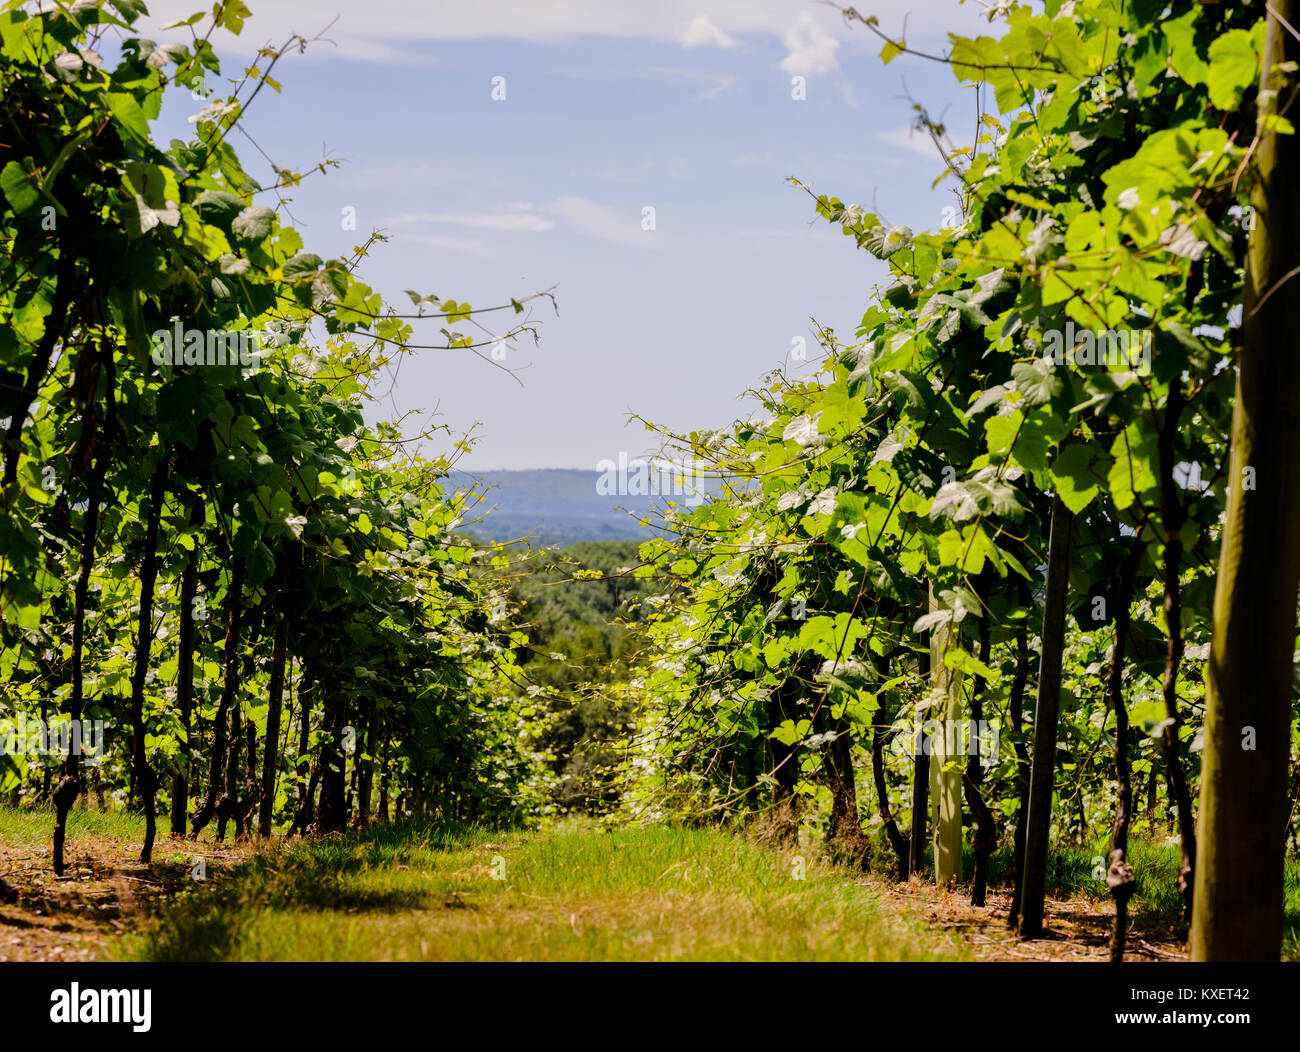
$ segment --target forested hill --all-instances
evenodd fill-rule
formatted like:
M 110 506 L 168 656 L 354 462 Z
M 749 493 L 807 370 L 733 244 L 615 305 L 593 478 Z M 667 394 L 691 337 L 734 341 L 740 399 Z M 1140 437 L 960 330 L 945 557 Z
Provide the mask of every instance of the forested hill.
M 486 494 L 475 515 L 467 519 L 461 529 L 483 539 L 505 541 L 526 536 L 541 544 L 568 544 L 588 540 L 646 540 L 654 532 L 637 521 L 662 505 L 663 497 L 626 494 L 602 495 L 596 487 L 602 473 L 594 470 L 572 469 L 541 469 L 474 472 L 453 471 L 448 478 L 450 487 Z M 472 521 L 486 514 L 484 521 Z

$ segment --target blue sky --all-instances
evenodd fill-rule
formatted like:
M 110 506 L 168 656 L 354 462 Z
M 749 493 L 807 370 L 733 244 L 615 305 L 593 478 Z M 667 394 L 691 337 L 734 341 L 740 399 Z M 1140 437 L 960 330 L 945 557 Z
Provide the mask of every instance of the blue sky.
M 467 352 L 422 351 L 405 360 L 381 412 L 416 411 L 459 434 L 475 426 L 476 447 L 459 465 L 472 470 L 594 466 L 603 459 L 652 451 L 656 438 L 627 416 L 632 411 L 676 429 L 715 428 L 750 411 L 740 396 L 770 369 L 807 367 L 788 358 L 796 336 L 815 349 L 811 318 L 850 338 L 884 270 L 813 213 L 809 197 L 782 181 L 789 175 L 915 229 L 938 227 L 952 196 L 930 185 L 944 166 L 928 141 L 910 132 L 911 97 L 946 118 L 959 142 L 971 137 L 976 102 L 945 66 L 905 56 L 885 67 L 878 42 L 863 26 L 847 26 L 832 7 L 806 0 L 604 0 L 466 0 L 462 4 L 405 0 L 246 0 L 254 12 L 239 39 L 220 33 L 214 42 L 232 74 L 260 44 L 318 32 L 337 15 L 328 37 L 276 67 L 283 93 L 261 92 L 242 124 L 274 161 L 301 172 L 327 154 L 344 163 L 288 192 L 284 205 L 312 252 L 341 256 L 376 228 L 390 236 L 363 264 L 362 278 L 404 310 L 406 287 L 483 307 L 556 285 L 559 312 L 534 304 L 542 342 L 526 339 L 505 353 L 522 384 Z M 872 15 L 915 47 L 942 49 L 946 32 L 991 33 L 979 4 L 954 0 L 867 1 L 857 10 Z M 176 91 L 165 108 L 158 138 L 185 135 L 201 104 Z M 152 0 L 153 26 L 190 15 L 196 0 Z M 232 140 L 251 171 L 273 182 L 248 138 Z M 438 343 L 437 323 L 425 323 L 417 342 Z M 806 77 L 806 100 L 791 98 L 794 75 Z M 342 209 L 356 208 L 356 231 L 341 229 Z M 185 39 L 185 30 L 150 32 L 159 41 Z M 492 99 L 494 77 L 505 77 L 505 100 Z M 655 230 L 641 229 L 645 207 L 654 208 Z

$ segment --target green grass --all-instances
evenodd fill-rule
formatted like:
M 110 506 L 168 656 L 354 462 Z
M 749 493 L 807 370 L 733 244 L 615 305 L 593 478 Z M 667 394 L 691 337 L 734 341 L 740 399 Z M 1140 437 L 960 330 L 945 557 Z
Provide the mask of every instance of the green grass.
M 75 807 L 69 812 L 67 824 L 67 844 L 71 847 L 80 837 L 103 837 L 121 841 L 144 840 L 144 816 L 122 811 L 103 812 Z M 24 845 L 49 846 L 55 823 L 55 814 L 52 808 L 28 807 L 17 808 L 0 804 L 0 841 L 9 846 Z
M 567 825 L 541 834 L 468 829 L 452 830 L 403 824 L 324 841 L 299 842 L 251 858 L 203 887 L 178 897 L 118 949 L 123 956 L 156 961 L 231 960 L 924 960 L 969 958 L 970 950 L 954 937 L 928 929 L 922 919 L 882 908 L 876 892 L 852 873 L 809 860 L 805 879 L 795 880 L 793 858 L 763 849 L 725 832 L 663 827 L 607 832 L 590 825 Z
M 772 851 L 724 831 L 659 827 L 613 831 L 575 822 L 541 833 L 401 823 L 334 838 L 292 842 L 254 853 L 245 847 L 233 866 L 214 861 L 205 884 L 184 879 L 190 853 L 205 853 L 210 844 L 160 839 L 154 857 L 179 874 L 166 884 L 180 887 L 134 933 L 115 942 L 114 955 L 156 960 L 571 960 L 760 959 L 861 960 L 958 959 L 971 956 L 966 944 L 880 903 L 878 893 L 856 874 L 808 857 L 806 880 L 793 880 L 793 851 Z M 1175 888 L 1180 853 L 1174 844 L 1134 840 L 1129 853 L 1137 875 L 1134 916 L 1183 931 L 1182 903 Z M 139 815 L 75 809 L 69 814 L 69 855 L 112 849 L 131 856 L 144 836 Z M 1091 872 L 1102 847 L 1055 849 L 1049 857 L 1048 890 L 1054 896 L 1089 899 L 1107 910 L 1110 895 Z M 51 810 L 0 806 L 0 847 L 47 851 L 54 820 Z M 1300 960 L 1300 859 L 1286 863 L 1284 959 Z M 1001 888 L 1011 854 L 1006 846 L 989 858 L 989 887 Z M 893 878 L 891 854 L 874 857 L 875 880 Z M 505 859 L 504 880 L 492 879 L 494 859 Z
M 1132 914 L 1175 924 L 1182 915 L 1183 903 L 1175 887 L 1181 858 L 1178 846 L 1136 839 L 1129 842 L 1128 860 L 1134 868 L 1136 888 L 1130 904 Z M 1106 858 L 1109 853 L 1109 842 L 1102 842 L 1092 847 L 1056 847 L 1049 853 L 1046 885 L 1050 895 L 1063 898 L 1083 898 L 1099 902 L 1111 899 L 1107 884 L 1094 876 L 1094 863 L 1097 858 Z M 1003 846 L 989 858 L 989 884 L 1002 884 L 1011 865 L 1012 853 L 1010 846 Z M 968 875 L 973 870 L 973 858 L 967 845 L 965 862 Z

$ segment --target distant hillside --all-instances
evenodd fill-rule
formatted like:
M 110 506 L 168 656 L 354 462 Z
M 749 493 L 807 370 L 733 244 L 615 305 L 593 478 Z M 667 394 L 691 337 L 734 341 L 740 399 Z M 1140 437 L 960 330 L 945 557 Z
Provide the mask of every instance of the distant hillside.
M 511 471 L 452 472 L 449 478 L 450 487 L 486 492 L 486 499 L 475 514 L 489 513 L 482 523 L 467 522 L 461 529 L 485 540 L 509 540 L 527 535 L 540 544 L 569 544 L 587 540 L 641 541 L 652 537 L 654 531 L 640 526 L 630 511 L 645 517 L 664 505 L 663 496 L 597 492 L 602 472 L 579 469 L 540 469 Z

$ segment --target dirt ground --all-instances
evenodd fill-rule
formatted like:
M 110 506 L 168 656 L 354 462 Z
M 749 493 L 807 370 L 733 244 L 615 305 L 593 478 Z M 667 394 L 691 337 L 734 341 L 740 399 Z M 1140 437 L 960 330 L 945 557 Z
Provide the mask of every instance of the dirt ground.
M 989 889 L 986 908 L 971 907 L 967 889 L 946 892 L 922 882 L 892 884 L 882 889 L 879 883 L 867 881 L 867 885 L 883 891 L 887 899 L 897 902 L 900 908 L 924 917 L 931 926 L 954 932 L 971 944 L 977 956 L 985 960 L 1068 961 L 1108 961 L 1110 935 L 1114 916 L 1112 903 L 1078 899 L 1048 899 L 1045 905 L 1044 938 L 1026 942 L 1008 930 L 1006 922 L 1010 907 L 1011 889 Z M 1173 931 L 1157 928 L 1131 916 L 1126 948 L 1126 961 L 1186 961 L 1186 944 Z
M 0 846 L 0 872 L 19 895 L 17 904 L 0 904 L 0 961 L 48 960 L 53 961 L 85 961 L 107 959 L 106 943 L 110 938 L 125 933 L 142 916 L 151 898 L 164 896 L 190 878 L 190 868 L 201 855 L 210 874 L 253 850 L 247 844 L 229 845 L 224 851 L 207 842 L 200 844 L 163 837 L 156 843 L 152 868 L 138 863 L 139 845 L 125 845 L 111 838 L 82 836 L 68 842 L 65 873 L 61 879 L 54 874 L 48 845 Z

